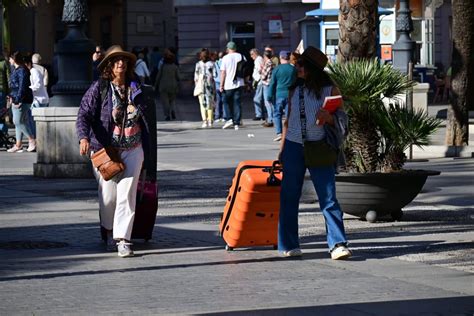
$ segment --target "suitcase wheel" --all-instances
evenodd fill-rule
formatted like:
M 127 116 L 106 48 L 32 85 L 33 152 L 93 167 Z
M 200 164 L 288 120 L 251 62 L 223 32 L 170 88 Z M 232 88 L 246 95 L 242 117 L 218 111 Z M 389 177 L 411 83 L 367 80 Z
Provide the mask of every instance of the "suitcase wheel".
M 226 252 L 227 251 L 233 251 L 234 249 L 234 248 L 227 245 L 225 247 Z

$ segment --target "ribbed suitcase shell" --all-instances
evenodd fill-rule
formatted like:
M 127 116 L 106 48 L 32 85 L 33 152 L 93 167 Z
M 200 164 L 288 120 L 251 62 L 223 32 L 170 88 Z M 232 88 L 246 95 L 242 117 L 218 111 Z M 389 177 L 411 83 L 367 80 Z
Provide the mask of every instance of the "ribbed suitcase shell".
M 252 161 L 243 161 L 237 166 L 221 220 L 219 230 L 226 243 L 229 250 L 238 247 L 242 247 L 272 245 L 276 247 L 277 243 L 277 234 L 280 200 L 280 184 L 270 185 L 267 182 L 273 162 L 272 160 L 254 160 Z M 280 183 L 282 175 L 281 169 L 277 169 L 275 176 Z

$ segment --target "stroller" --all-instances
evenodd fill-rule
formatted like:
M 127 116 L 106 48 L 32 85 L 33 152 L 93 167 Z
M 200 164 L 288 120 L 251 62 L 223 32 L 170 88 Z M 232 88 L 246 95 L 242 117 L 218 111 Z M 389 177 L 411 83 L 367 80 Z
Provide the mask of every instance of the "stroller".
M 16 142 L 16 138 L 13 136 L 9 136 L 8 133 L 8 128 L 6 124 L 5 123 L 5 117 L 9 110 L 5 107 L 0 109 L 0 148 L 4 147 L 7 149 L 11 148 Z

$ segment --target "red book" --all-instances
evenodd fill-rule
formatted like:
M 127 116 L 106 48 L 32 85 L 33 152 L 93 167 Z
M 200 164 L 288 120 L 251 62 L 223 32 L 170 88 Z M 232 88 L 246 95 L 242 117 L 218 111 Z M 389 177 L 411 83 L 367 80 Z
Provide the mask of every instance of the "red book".
M 337 109 L 341 107 L 343 102 L 342 98 L 343 97 L 339 95 L 337 96 L 329 96 L 325 98 L 322 108 L 326 109 L 330 114 L 334 113 Z

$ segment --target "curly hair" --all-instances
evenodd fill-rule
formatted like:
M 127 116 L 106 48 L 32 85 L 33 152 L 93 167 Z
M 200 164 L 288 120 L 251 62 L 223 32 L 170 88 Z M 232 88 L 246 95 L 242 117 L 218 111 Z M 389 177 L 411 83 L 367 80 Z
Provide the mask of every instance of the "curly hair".
M 101 72 L 101 77 L 106 80 L 111 81 L 114 79 L 113 69 L 114 65 L 114 63 L 119 59 L 116 57 L 114 58 L 110 58 L 110 59 L 106 61 L 106 63 Z M 123 58 L 125 59 L 127 64 L 126 75 L 125 75 L 127 80 L 129 81 L 135 78 L 135 76 L 134 69 L 135 65 L 131 65 L 131 61 L 127 58 Z

